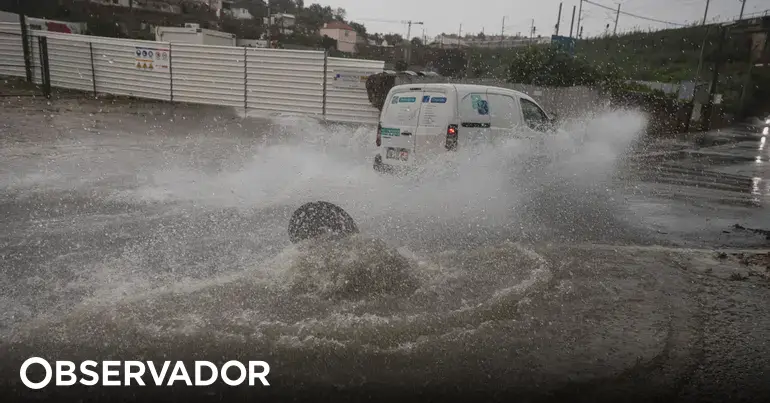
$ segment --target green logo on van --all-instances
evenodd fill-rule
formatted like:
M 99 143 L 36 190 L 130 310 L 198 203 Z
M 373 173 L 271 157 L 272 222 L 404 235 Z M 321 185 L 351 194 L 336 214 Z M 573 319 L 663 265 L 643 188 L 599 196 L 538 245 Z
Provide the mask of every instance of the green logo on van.
M 416 102 L 416 97 L 400 97 L 399 100 L 400 103 L 412 103 Z
M 396 128 L 381 128 L 381 135 L 384 136 L 400 136 L 400 129 Z

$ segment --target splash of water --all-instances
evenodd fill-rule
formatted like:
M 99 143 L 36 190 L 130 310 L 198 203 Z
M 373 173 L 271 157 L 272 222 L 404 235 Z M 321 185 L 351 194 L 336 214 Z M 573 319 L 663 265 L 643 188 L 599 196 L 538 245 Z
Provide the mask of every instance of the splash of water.
M 204 173 L 181 168 L 157 172 L 146 185 L 121 195 L 144 201 L 182 201 L 219 208 L 263 209 L 299 205 L 309 201 L 326 200 L 341 206 L 369 231 L 380 237 L 398 238 L 426 231 L 454 229 L 460 234 L 472 234 L 482 230 L 521 227 L 526 219 L 522 215 L 527 204 L 536 203 L 537 198 L 561 198 L 563 202 L 558 213 L 568 213 L 570 205 L 604 198 L 601 205 L 607 205 L 611 196 L 607 192 L 615 163 L 645 129 L 646 119 L 641 113 L 615 109 L 588 119 L 565 122 L 558 133 L 523 140 L 515 135 L 499 144 L 490 144 L 436 156 L 411 175 L 396 177 L 376 173 L 372 168 L 372 159 L 376 151 L 371 128 L 352 129 L 342 126 L 325 126 L 309 119 L 277 119 L 249 162 L 215 173 Z

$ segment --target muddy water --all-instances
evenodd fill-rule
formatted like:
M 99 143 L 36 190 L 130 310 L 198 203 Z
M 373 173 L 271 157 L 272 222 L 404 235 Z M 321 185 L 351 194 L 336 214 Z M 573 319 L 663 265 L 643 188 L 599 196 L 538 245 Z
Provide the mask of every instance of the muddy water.
M 512 139 L 490 147 L 464 151 L 429 163 L 418 175 L 401 178 L 382 177 L 371 170 L 373 140 L 369 130 L 324 126 L 306 119 L 250 120 L 219 111 L 59 103 L 53 106 L 3 109 L 4 118 L 19 124 L 5 127 L 2 172 L 4 222 L 2 300 L 5 306 L 0 331 L 10 364 L 27 353 L 76 356 L 123 356 L 270 359 L 279 384 L 313 383 L 349 387 L 378 383 L 416 386 L 460 380 L 495 388 L 516 385 L 532 386 L 608 378 L 664 355 L 675 372 L 685 367 L 673 345 L 687 346 L 695 303 L 684 272 L 691 258 L 660 250 L 569 247 L 563 241 L 597 241 L 620 244 L 649 241 L 649 234 L 624 204 L 623 190 L 612 181 L 616 164 L 644 127 L 644 118 L 634 112 L 614 111 L 565 125 L 560 136 L 533 140 Z M 304 202 L 324 199 L 344 207 L 358 222 L 363 235 L 342 241 L 322 240 L 291 246 L 285 231 L 291 212 Z

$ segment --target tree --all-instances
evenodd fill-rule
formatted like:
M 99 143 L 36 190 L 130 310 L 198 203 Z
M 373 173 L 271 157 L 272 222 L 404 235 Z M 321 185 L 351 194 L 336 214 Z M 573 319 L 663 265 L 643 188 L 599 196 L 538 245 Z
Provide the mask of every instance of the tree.
M 346 16 L 346 10 L 343 8 L 336 8 L 338 9 L 334 10 L 334 16 L 336 20 L 345 22 L 344 21 Z
M 366 27 L 362 24 L 355 22 L 351 21 L 349 24 L 356 32 L 359 35 L 365 38 L 367 38 L 367 32 Z
M 367 37 L 375 42 L 375 44 L 380 45 L 381 45 L 384 39 L 383 35 L 379 33 L 375 33 L 371 34 L 367 34 Z
M 270 5 L 271 13 L 293 13 L 298 11 L 297 4 L 292 0 L 269 0 Z M 263 0 L 256 0 L 261 2 Z
M 329 50 L 336 49 L 337 47 L 337 40 L 336 40 L 325 35 L 322 37 L 321 44 L 322 48 Z
M 234 34 L 240 38 L 255 39 L 260 38 L 265 31 L 265 27 L 261 24 L 256 24 L 250 20 L 240 20 L 227 16 L 223 16 L 221 20 L 221 29 L 225 32 Z
M 422 39 L 418 37 L 414 37 L 410 42 L 413 47 L 418 47 L 423 46 L 423 44 Z
M 330 6 L 322 6 L 318 4 L 311 4 L 310 6 L 300 11 L 297 17 L 298 23 L 314 31 L 322 27 L 324 23 L 332 22 L 335 19 L 334 12 Z
M 252 16 L 256 19 L 258 24 L 262 25 L 263 18 L 267 16 L 267 7 L 265 3 L 261 0 L 242 0 L 235 3 L 234 6 L 239 8 L 243 8 L 247 9 Z
M 467 62 L 465 50 L 453 49 L 442 49 L 437 55 L 435 59 L 431 64 L 436 71 L 443 76 L 452 77 L 461 77 L 465 76 Z
M 509 69 L 508 81 L 516 83 L 546 86 L 563 87 L 581 85 L 595 85 L 606 80 L 609 76 L 595 67 L 590 65 L 583 59 L 573 57 L 552 47 L 545 48 L 535 47 L 529 47 L 516 53 Z
M 397 34 L 386 34 L 384 35 L 384 39 L 389 45 L 393 45 L 396 46 L 401 45 L 404 41 L 403 37 L 401 35 Z

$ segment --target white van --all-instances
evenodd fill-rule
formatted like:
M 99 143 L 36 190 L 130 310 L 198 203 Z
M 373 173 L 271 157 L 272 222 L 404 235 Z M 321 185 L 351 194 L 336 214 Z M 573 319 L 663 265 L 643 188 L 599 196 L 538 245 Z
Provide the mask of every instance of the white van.
M 376 136 L 376 144 L 381 151 L 375 156 L 374 169 L 389 172 L 418 163 L 423 159 L 436 153 L 453 151 L 474 143 L 507 137 L 515 133 L 526 135 L 540 135 L 553 130 L 553 120 L 531 97 L 518 91 L 492 86 L 438 83 L 425 84 L 410 84 L 394 86 L 389 92 L 382 110 Z

